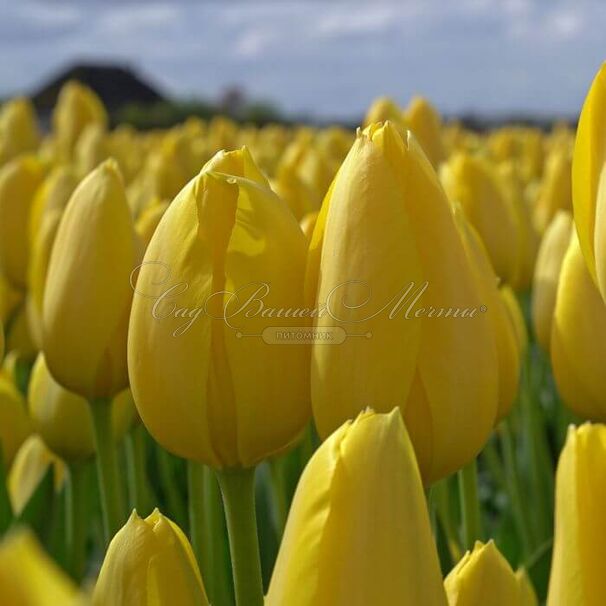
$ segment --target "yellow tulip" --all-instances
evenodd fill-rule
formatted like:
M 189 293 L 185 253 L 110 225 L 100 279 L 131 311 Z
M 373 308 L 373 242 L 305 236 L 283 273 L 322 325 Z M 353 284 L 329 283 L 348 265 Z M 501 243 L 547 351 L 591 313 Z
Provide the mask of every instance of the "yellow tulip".
M 319 434 L 325 437 L 368 405 L 383 413 L 399 405 L 413 441 L 425 483 L 444 477 L 472 460 L 487 440 L 496 417 L 498 393 L 498 362 L 490 320 L 479 310 L 483 302 L 454 221 L 450 205 L 429 162 L 410 132 L 405 141 L 390 122 L 372 126 L 360 133 L 324 201 L 310 246 L 306 287 L 309 304 L 330 310 L 314 319 L 318 332 L 338 330 L 347 337 L 340 345 L 315 344 L 312 349 L 312 405 Z M 466 309 L 462 318 L 451 316 Z
M 592 280 L 583 257 L 577 236 L 574 231 L 562 264 L 551 333 L 551 357 L 554 376 L 558 390 L 565 404 L 581 417 L 594 420 L 606 421 L 606 374 L 603 367 L 603 362 L 606 358 L 606 306 Z
M 95 589 L 93 599 L 93 606 L 153 606 L 167 604 L 178 606 L 209 606 L 199 569 L 187 538 L 176 524 L 164 516 L 157 509 L 143 520 L 134 511 L 125 525 L 114 537 L 108 548 Z
M 586 98 L 580 115 L 575 142 L 572 166 L 572 198 L 574 210 L 574 217 L 582 252 L 589 269 L 590 274 L 600 290 L 602 297 L 606 300 L 606 211 L 606 198 L 604 194 L 604 167 L 606 159 L 606 141 L 603 135 L 604 125 L 606 121 L 606 63 L 604 63 L 595 77 Z
M 530 210 L 525 197 L 518 169 L 513 163 L 509 162 L 500 166 L 498 170 L 498 177 L 504 194 L 514 212 L 518 237 L 518 245 L 516 269 L 510 282 L 512 287 L 517 291 L 525 291 L 530 287 L 534 271 L 539 242 L 538 234 L 534 226 Z
M 467 552 L 446 578 L 444 582 L 449 606 L 521 606 L 522 593 L 518 581 L 513 571 L 492 540 L 487 543 L 476 542 L 472 552 Z
M 603 514 L 606 509 L 606 484 L 602 480 L 606 475 L 606 426 L 586 424 L 577 428 L 570 426 L 565 446 L 561 452 L 557 470 L 556 483 L 555 527 L 553 552 L 547 606 L 602 606 L 606 592 L 606 577 L 603 564 L 606 558 L 606 521 Z
M 185 458 L 201 461 L 216 468 L 253 465 L 290 444 L 300 433 L 309 417 L 309 398 L 306 386 L 308 348 L 300 345 L 272 346 L 259 337 L 265 328 L 276 326 L 301 326 L 303 320 L 291 317 L 263 317 L 258 313 L 228 317 L 233 308 L 225 305 L 233 298 L 228 293 L 239 293 L 240 304 L 264 283 L 272 285 L 261 303 L 267 308 L 295 308 L 302 307 L 306 241 L 290 210 L 271 190 L 245 147 L 238 151 L 218 153 L 178 195 L 164 215 L 148 247 L 137 281 L 129 329 L 129 371 L 133 395 L 140 415 L 148 430 L 165 448 Z M 261 417 L 272 421 L 260 425 Z
M 572 211 L 572 190 L 571 177 L 572 167 L 568 150 L 556 150 L 547 160 L 545 171 L 534 210 L 534 224 L 539 232 L 543 233 L 558 211 Z
M 20 447 L 15 456 L 8 478 L 8 489 L 13 511 L 17 516 L 21 514 L 50 468 L 53 467 L 53 480 L 55 491 L 59 493 L 66 476 L 66 467 L 62 460 L 55 455 L 49 450 L 40 436 L 33 434 L 28 437 Z
M 403 115 L 398 105 L 390 97 L 379 97 L 373 101 L 367 112 L 364 122 L 364 126 L 368 126 L 375 123 L 389 121 L 399 126 L 403 126 Z
M 43 168 L 39 161 L 32 156 L 19 156 L 0 169 L 0 270 L 11 285 L 20 289 L 25 289 L 29 254 L 29 240 L 28 235 L 30 211 L 35 192 L 43 178 Z
M 524 568 L 519 568 L 515 574 L 516 579 L 518 583 L 519 599 L 518 606 L 538 606 L 538 599 L 531 582 Z
M 573 224 L 572 215 L 566 211 L 558 211 L 545 231 L 538 254 L 533 282 L 532 295 L 532 316 L 535 334 L 538 342 L 545 351 L 549 353 L 552 323 L 556 302 L 556 297 L 562 263 L 570 242 Z
M 414 134 L 434 168 L 438 167 L 440 163 L 446 159 L 446 154 L 442 137 L 442 128 L 440 115 L 434 106 L 426 99 L 422 97 L 415 96 L 411 100 L 408 106 L 404 111 L 404 119 L 407 126 Z
M 264 606 L 341 606 L 446 605 L 437 555 L 431 531 L 426 503 L 413 449 L 398 408 L 387 414 L 362 412 L 355 421 L 345 423 L 326 440 L 309 461 L 297 488 Z
M 77 141 L 74 152 L 74 161 L 79 175 L 84 177 L 110 156 L 110 150 L 105 125 L 93 122 L 87 125 L 82 131 Z
M 8 535 L 0 544 L 0 603 L 7 606 L 74 606 L 79 603 L 80 597 L 74 584 L 55 562 L 44 552 L 33 534 L 27 530 L 19 530 Z
M 142 211 L 135 224 L 135 229 L 141 240 L 144 250 L 148 245 L 161 219 L 168 208 L 170 202 L 166 201 L 155 201 Z
M 53 379 L 46 365 L 44 355 L 40 353 L 34 365 L 31 376 L 28 393 L 29 410 L 34 430 L 39 434 L 50 449 L 63 459 L 69 462 L 85 459 L 95 453 L 94 435 L 90 409 L 86 400 L 80 396 L 65 389 Z M 136 415 L 132 399 L 122 396 L 129 394 L 129 389 L 116 395 L 112 403 L 112 423 L 114 439 L 119 440 L 131 425 Z
M 466 215 L 479 233 L 489 253 L 495 272 L 504 282 L 509 282 L 514 278 L 518 264 L 519 244 L 516 216 L 510 201 L 504 194 L 493 168 L 486 159 L 460 153 L 453 156 L 442 172 L 444 187 L 450 199 L 461 204 Z
M 1 319 L 0 321 L 0 360 L 1 362 L 4 357 L 5 349 L 5 344 L 4 329 Z
M 297 219 L 300 220 L 307 214 L 316 210 L 320 206 L 321 200 L 319 193 L 310 186 L 298 175 L 295 167 L 283 163 L 278 166 L 277 174 L 272 182 L 272 187 L 282 200 L 287 203 L 289 207 Z
M 56 139 L 60 159 L 67 160 L 72 157 L 76 145 L 81 134 L 89 124 L 97 124 L 105 126 L 108 120 L 106 112 L 100 99 L 91 89 L 75 81 L 70 81 L 61 88 L 52 117 L 53 133 Z
M 516 329 L 512 323 L 507 305 L 502 296 L 498 287 L 498 279 L 493 269 L 487 252 L 478 233 L 471 225 L 457 205 L 455 209 L 455 215 L 464 246 L 474 273 L 482 304 L 486 307 L 488 315 L 492 325 L 499 367 L 499 396 L 496 422 L 505 417 L 509 412 L 517 394 L 520 374 L 520 354 Z
M 25 98 L 15 98 L 5 103 L 0 111 L 0 164 L 9 160 L 23 153 L 34 151 L 38 145 L 40 137 L 34 108 L 30 100 Z
M 48 268 L 43 304 L 43 346 L 48 366 L 53 375 L 64 387 L 89 399 L 111 397 L 127 386 L 126 343 L 128 319 L 132 297 L 130 275 L 137 262 L 138 246 L 121 178 L 115 163 L 109 159 L 80 183 L 69 201 L 59 225 Z
M 70 168 L 60 167 L 50 173 L 38 190 L 33 202 L 30 219 L 30 259 L 28 271 L 29 300 L 28 315 L 33 339 L 39 348 L 42 343 L 42 317 L 43 297 L 49 261 L 52 248 L 63 211 L 78 182 L 75 174 Z
M 26 403 L 23 397 L 14 385 L 5 376 L 0 376 L 0 450 L 2 453 L 2 458 L 5 468 L 9 469 L 16 453 L 19 448 L 31 431 L 30 421 L 27 414 Z

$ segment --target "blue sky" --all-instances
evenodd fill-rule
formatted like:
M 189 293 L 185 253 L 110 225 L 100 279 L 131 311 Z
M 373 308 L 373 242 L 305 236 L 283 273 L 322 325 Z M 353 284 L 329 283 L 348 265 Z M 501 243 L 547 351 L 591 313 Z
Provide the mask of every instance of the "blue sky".
M 360 115 L 375 96 L 388 93 L 404 104 L 414 92 L 428 95 L 443 112 L 478 111 L 487 114 L 514 112 L 576 115 L 593 76 L 606 56 L 606 4 L 598 0 L 563 1 L 551 0 L 403 0 L 399 2 L 287 1 L 198 2 L 193 0 L 104 2 L 48 0 L 0 0 L 0 95 L 26 92 L 54 71 L 77 59 L 128 62 L 173 96 L 214 98 L 227 86 L 239 83 L 250 96 L 273 100 L 288 114 L 306 113 L 320 118 L 346 118 Z

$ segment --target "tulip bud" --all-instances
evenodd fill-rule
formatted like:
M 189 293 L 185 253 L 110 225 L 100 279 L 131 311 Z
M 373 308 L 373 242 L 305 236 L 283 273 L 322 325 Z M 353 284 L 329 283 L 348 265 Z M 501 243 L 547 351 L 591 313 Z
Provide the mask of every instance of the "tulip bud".
M 9 160 L 23 153 L 34 151 L 38 145 L 40 137 L 34 108 L 30 100 L 25 98 L 16 98 L 5 103 L 0 111 L 0 164 Z
M 35 431 L 40 435 L 49 448 L 63 459 L 69 462 L 83 460 L 95 453 L 95 447 L 92 420 L 89 406 L 86 400 L 80 396 L 65 389 L 54 380 L 47 367 L 43 354 L 40 353 L 33 367 L 28 391 L 29 411 Z M 132 423 L 135 415 L 134 405 L 130 399 L 121 397 L 119 393 L 112 402 L 112 422 L 114 439 L 118 440 L 122 438 Z
M 69 201 L 59 225 L 48 268 L 43 304 L 43 343 L 47 364 L 54 377 L 66 388 L 89 399 L 113 396 L 128 385 L 126 361 L 126 343 L 128 316 L 132 299 L 130 275 L 137 262 L 137 245 L 131 216 L 126 200 L 123 184 L 115 162 L 109 160 L 101 165 L 80 183 Z
M 584 103 L 579 120 L 575 142 L 572 166 L 572 198 L 574 210 L 574 218 L 582 252 L 593 280 L 597 284 L 602 296 L 606 301 L 606 214 L 603 196 L 604 166 L 606 159 L 606 143 L 603 132 L 606 121 L 606 63 L 604 63 L 593 81 Z
M 168 208 L 170 202 L 166 201 L 155 201 L 145 209 L 142 211 L 135 224 L 135 229 L 141 240 L 144 250 L 148 245 L 161 219 Z
M 485 544 L 477 541 L 472 552 L 467 552 L 446 578 L 444 582 L 449 606 L 512 606 L 521 604 L 521 593 L 517 578 L 506 559 L 502 556 L 492 540 Z
M 464 154 L 457 154 L 451 159 L 442 172 L 444 187 L 450 199 L 454 202 L 459 202 L 469 220 L 479 233 L 489 253 L 495 272 L 503 281 L 508 282 L 514 278 L 518 263 L 519 244 L 516 217 L 510 201 L 504 194 L 492 167 L 487 160 Z
M 562 264 L 551 334 L 551 357 L 555 381 L 562 400 L 578 415 L 583 418 L 602 421 L 606 420 L 606 374 L 603 367 L 603 362 L 606 358 L 606 307 L 590 275 L 582 255 L 578 239 L 574 231 Z
M 493 269 L 487 252 L 476 230 L 469 223 L 458 206 L 455 209 L 455 216 L 466 252 L 473 270 L 482 303 L 486 306 L 493 330 L 499 368 L 499 401 L 496 422 L 505 417 L 509 412 L 517 394 L 520 374 L 520 355 L 516 330 L 511 320 L 509 310 L 498 288 L 498 279 Z
M 347 337 L 338 345 L 313 344 L 312 351 L 312 401 L 317 430 L 324 437 L 368 405 L 382 412 L 399 405 L 417 454 L 422 475 L 426 483 L 444 477 L 472 460 L 488 439 L 497 413 L 498 363 L 490 321 L 480 309 L 483 302 L 453 218 L 451 207 L 427 159 L 410 133 L 405 141 L 390 122 L 372 126 L 360 133 L 325 198 L 310 246 L 306 281 L 307 297 L 313 306 L 330 310 L 315 317 L 316 332 L 342 331 Z
M 364 122 L 364 126 L 368 126 L 375 123 L 389 121 L 399 126 L 403 126 L 403 115 L 400 109 L 393 99 L 386 97 L 380 97 L 375 99 L 368 110 Z
M 20 289 L 24 289 L 26 285 L 26 279 L 29 256 L 29 240 L 28 235 L 30 211 L 35 192 L 43 178 L 43 167 L 33 156 L 20 156 L 10 162 L 0 169 L 0 270 L 11 284 Z
M 355 421 L 345 423 L 326 440 L 309 461 L 296 490 L 265 603 L 266 606 L 390 606 L 398 604 L 446 605 L 437 553 L 431 532 L 426 503 L 413 449 L 398 408 L 386 415 L 369 411 L 361 413 Z
M 53 480 L 55 492 L 59 493 L 66 476 L 66 465 L 47 448 L 40 436 L 33 434 L 28 437 L 20 447 L 15 456 L 8 478 L 8 489 L 13 511 L 18 517 L 27 505 L 51 466 L 53 470 Z
M 440 163 L 446 159 L 446 154 L 442 137 L 442 128 L 440 115 L 434 106 L 426 99 L 422 97 L 415 96 L 411 100 L 408 106 L 404 111 L 404 119 L 407 126 L 414 134 L 434 168 L 438 167 Z
M 208 602 L 200 573 L 189 542 L 179 527 L 157 510 L 143 520 L 134 512 L 121 530 L 115 535 L 108 548 L 95 589 L 93 599 L 93 606 L 153 606 L 163 604 L 174 604 L 180 606 L 208 606 Z
M 572 207 L 571 161 L 567 150 L 556 150 L 547 160 L 545 171 L 534 210 L 534 224 L 539 232 L 543 233 L 558 211 L 571 211 Z
M 0 450 L 2 454 L 2 458 L 5 468 L 9 469 L 12 463 L 14 456 L 21 445 L 30 433 L 31 429 L 29 419 L 27 415 L 26 402 L 17 389 L 6 377 L 0 375 Z
M 76 606 L 79 602 L 80 597 L 74 584 L 55 562 L 44 552 L 33 534 L 28 530 L 22 529 L 9 534 L 0 544 L 0 603 L 7 606 Z
M 556 303 L 556 297 L 560 275 L 561 266 L 571 238 L 573 222 L 571 214 L 566 211 L 558 211 L 545 231 L 540 247 L 536 265 L 532 291 L 532 317 L 537 340 L 545 351 L 549 353 L 552 322 Z
M 84 177 L 110 156 L 110 153 L 105 126 L 106 125 L 94 122 L 87 125 L 82 131 L 77 142 L 74 153 L 74 161 L 78 171 L 78 174 Z
M 302 307 L 306 241 L 290 210 L 271 190 L 246 148 L 232 152 L 219 152 L 171 203 L 149 243 L 137 280 L 129 330 L 129 371 L 133 394 L 139 413 L 148 430 L 165 448 L 185 458 L 197 460 L 217 468 L 252 465 L 289 445 L 301 432 L 310 415 L 306 384 L 308 347 L 293 344 L 283 346 L 267 343 L 260 336 L 267 327 L 300 327 L 306 321 L 296 317 L 263 317 L 258 309 L 294 309 Z M 262 300 L 258 299 L 245 311 L 231 318 L 236 292 L 239 306 L 264 284 L 269 285 Z
M 504 196 L 508 199 L 510 207 L 513 209 L 516 221 L 516 227 L 518 235 L 518 245 L 516 269 L 510 283 L 516 291 L 526 291 L 530 286 L 532 279 L 538 249 L 539 239 L 532 221 L 530 210 L 526 201 L 518 169 L 511 161 L 500 166 L 498 170 L 498 177 Z
M 32 205 L 29 230 L 30 234 L 30 259 L 28 272 L 29 300 L 30 304 L 28 308 L 30 325 L 33 339 L 39 348 L 42 343 L 42 315 L 43 297 L 49 261 L 52 248 L 63 211 L 77 184 L 76 176 L 70 168 L 60 167 L 51 172 L 37 191 Z
M 99 97 L 89 88 L 75 81 L 70 81 L 61 88 L 52 117 L 53 132 L 56 138 L 60 159 L 67 160 L 71 158 L 80 135 L 89 124 L 98 124 L 103 126 L 107 124 L 107 114 Z
M 603 566 L 606 556 L 606 521 L 603 514 L 606 509 L 606 486 L 602 480 L 606 475 L 606 426 L 585 424 L 577 428 L 573 426 L 569 428 L 566 443 L 560 455 L 556 478 L 555 524 L 554 543 L 547 606 L 567 606 L 571 605 L 596 606 L 603 604 L 606 593 L 606 577 Z

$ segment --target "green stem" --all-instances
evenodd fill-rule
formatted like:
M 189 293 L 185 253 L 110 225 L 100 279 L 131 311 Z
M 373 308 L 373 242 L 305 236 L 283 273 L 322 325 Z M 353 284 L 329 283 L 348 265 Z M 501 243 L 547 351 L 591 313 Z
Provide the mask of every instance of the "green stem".
M 210 562 L 208 562 L 204 552 L 205 540 L 205 519 L 204 496 L 204 466 L 196 461 L 188 460 L 187 465 L 188 498 L 190 536 L 193 550 L 205 580 L 205 585 L 212 596 L 212 588 L 213 576 L 208 568 Z
M 137 510 L 140 515 L 146 515 L 150 513 L 151 507 L 151 498 L 150 491 L 147 479 L 146 461 L 145 429 L 141 424 L 131 430 L 127 436 L 126 445 L 126 454 L 128 481 L 129 499 L 129 508 Z
M 286 489 L 284 481 L 284 475 L 282 467 L 282 461 L 278 459 L 273 459 L 269 461 L 269 466 L 271 482 L 271 491 L 273 494 L 273 506 L 274 520 L 277 536 L 281 537 L 283 534 L 288 514 L 289 506 L 287 500 Z
M 68 569 L 75 580 L 80 581 L 84 573 L 86 562 L 87 521 L 88 483 L 88 469 L 85 463 L 79 462 L 69 464 L 69 474 L 66 486 L 66 506 L 65 510 L 66 520 L 66 545 Z
M 212 604 L 218 606 L 225 606 L 231 603 L 227 561 L 228 557 L 224 521 L 224 516 L 216 477 L 205 465 L 192 461 L 188 461 L 188 495 L 190 530 L 190 536 L 194 553 L 198 561 L 208 595 Z
M 237 606 L 262 606 L 264 601 L 255 505 L 254 477 L 255 468 L 241 470 L 219 471 L 217 475 L 223 499 L 228 531 L 236 600 Z
M 156 443 L 156 451 L 158 468 L 162 493 L 168 504 L 168 510 L 172 518 L 181 528 L 185 528 L 187 523 L 187 510 L 180 487 L 176 480 L 175 473 L 176 470 L 172 455 Z
M 476 458 L 470 463 L 458 471 L 458 476 L 459 496 L 460 500 L 462 519 L 462 541 L 464 549 L 472 550 L 475 541 L 482 539 L 481 517 L 478 494 L 477 473 L 477 465 Z
M 104 525 L 105 541 L 107 545 L 125 521 L 125 507 L 118 463 L 117 450 L 113 437 L 111 421 L 111 409 L 110 402 L 106 399 L 97 399 L 90 402 L 90 406 L 92 414 L 97 457 L 96 457 Z

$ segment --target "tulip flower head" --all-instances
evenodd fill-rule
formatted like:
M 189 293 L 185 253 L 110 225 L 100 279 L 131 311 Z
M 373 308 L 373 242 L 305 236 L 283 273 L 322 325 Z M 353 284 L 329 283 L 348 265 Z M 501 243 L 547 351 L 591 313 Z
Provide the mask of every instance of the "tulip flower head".
M 109 545 L 94 592 L 93 606 L 154 606 L 162 604 L 173 604 L 177 606 L 208 606 L 208 602 L 200 573 L 188 540 L 179 527 L 156 510 L 143 520 L 134 511 L 125 525 L 115 536 Z
M 606 358 L 606 307 L 584 261 L 578 238 L 574 232 L 562 264 L 552 325 L 550 344 L 553 373 L 562 401 L 582 418 L 599 421 L 606 421 L 606 373 L 604 373 L 603 362 Z
M 301 432 L 309 417 L 309 398 L 306 387 L 309 348 L 295 344 L 281 346 L 266 342 L 262 337 L 264 329 L 274 326 L 301 326 L 305 319 L 286 317 L 262 317 L 258 301 L 245 312 L 230 316 L 237 297 L 239 306 L 260 288 L 265 291 L 262 306 L 277 309 L 302 308 L 306 241 L 291 211 L 270 189 L 266 178 L 260 173 L 246 147 L 233 152 L 219 152 L 175 198 L 161 220 L 149 244 L 137 278 L 129 328 L 129 368 L 133 396 L 143 422 L 154 437 L 171 452 L 216 467 L 251 467 L 262 459 L 287 447 Z
M 323 443 L 309 462 L 299 482 L 265 602 L 265 606 L 391 606 L 397 604 L 446 605 L 437 555 L 431 532 L 426 503 L 413 449 L 398 408 L 381 415 L 368 410 L 338 429 Z
M 493 541 L 484 544 L 478 541 L 471 552 L 467 552 L 447 577 L 444 582 L 449 606 L 511 606 L 523 604 L 522 600 L 522 590 L 514 572 L 507 561 L 500 553 Z
M 131 272 L 137 264 L 139 252 L 131 216 L 127 203 L 122 180 L 115 162 L 109 159 L 87 176 L 75 190 L 63 214 L 56 236 L 48 268 L 43 301 L 43 347 L 49 369 L 55 378 L 66 388 L 88 399 L 111 397 L 127 386 L 126 345 L 128 318 L 132 299 Z
M 342 344 L 331 346 L 315 342 L 312 348 L 312 405 L 317 428 L 323 438 L 368 405 L 383 413 L 399 405 L 416 451 L 424 481 L 428 483 L 445 476 L 469 462 L 485 444 L 496 417 L 498 402 L 498 364 L 493 328 L 482 309 L 481 293 L 455 223 L 452 210 L 432 168 L 410 132 L 405 141 L 390 122 L 361 131 L 325 198 L 310 245 L 306 281 L 307 301 L 326 312 L 313 319 L 316 331 L 342 330 L 348 336 Z
M 558 463 L 556 482 L 555 532 L 551 572 L 547 602 L 547 606 L 566 606 L 570 605 L 597 606 L 603 604 L 606 593 L 606 580 L 603 564 L 606 558 L 606 521 L 603 514 L 606 508 L 606 485 L 600 480 L 606 476 L 606 426 L 585 424 L 579 427 L 571 426 Z

